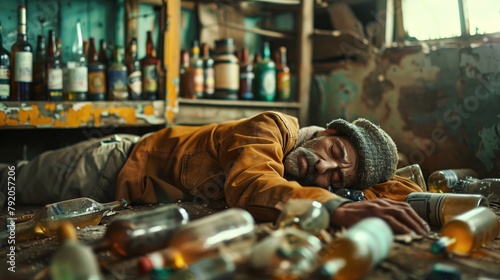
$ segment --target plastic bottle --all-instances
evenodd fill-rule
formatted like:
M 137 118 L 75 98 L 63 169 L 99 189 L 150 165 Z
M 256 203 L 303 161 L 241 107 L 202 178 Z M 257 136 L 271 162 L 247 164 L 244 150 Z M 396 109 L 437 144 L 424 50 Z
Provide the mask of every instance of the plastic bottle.
M 441 226 L 446 223 L 452 218 L 475 208 L 483 206 L 488 207 L 489 203 L 485 197 L 481 195 L 462 194 L 434 193 L 425 193 L 415 192 L 409 194 L 406 198 L 406 202 L 417 212 L 422 219 L 426 220 L 429 225 L 442 227 Z
M 97 280 L 101 279 L 105 279 L 101 272 L 96 258 L 91 249 L 78 241 L 77 234 L 74 226 L 69 222 L 64 222 L 60 224 L 59 234 L 62 245 L 52 256 L 49 268 L 51 279 L 58 280 L 87 279 L 93 279 Z
M 381 261 L 386 258 L 391 248 L 393 241 L 393 234 L 391 229 L 387 223 L 379 218 L 371 217 L 373 218 L 365 218 L 351 227 L 340 237 L 335 239 L 324 247 L 319 254 L 321 264 L 334 260 L 344 260 L 345 264 L 335 273 L 335 279 L 363 279 L 371 270 L 375 266 Z
M 256 239 L 255 228 L 255 223 L 251 214 L 245 210 L 237 208 L 232 208 L 195 220 L 180 228 L 174 233 L 166 249 L 152 253 L 138 260 L 138 268 L 141 273 L 147 273 L 152 269 L 167 266 L 180 267 L 191 264 L 201 259 L 216 255 L 222 251 L 237 252 L 243 256 L 249 252 Z
M 33 237 L 38 233 L 47 236 L 52 236 L 56 235 L 58 229 L 63 222 L 71 222 L 76 226 L 82 228 L 88 226 L 99 224 L 102 218 L 110 211 L 123 208 L 127 206 L 128 202 L 124 199 L 107 203 L 100 203 L 92 199 L 86 197 L 82 197 L 46 205 L 42 209 L 38 210 L 34 217 L 27 221 L 22 223 L 16 224 L 16 238 L 20 239 Z M 5 231 L 1 233 L 0 239 L 4 238 Z
M 313 235 L 293 227 L 288 227 L 282 229 L 276 230 L 256 244 L 246 262 L 248 272 L 256 279 L 301 279 L 297 277 L 303 277 L 310 274 L 318 265 L 318 253 L 321 249 L 321 243 L 320 239 Z
M 328 227 L 330 218 L 329 213 L 321 203 L 310 199 L 289 199 L 284 206 L 276 222 L 277 228 L 283 228 L 293 226 L 310 233 L 317 236 L 320 232 Z
M 418 185 L 419 185 L 423 192 L 427 192 L 427 186 L 419 164 L 413 164 L 397 169 L 395 174 L 406 178 L 412 181 Z
M 467 176 L 465 180 L 459 180 L 457 184 L 452 189 L 454 193 L 480 194 L 486 197 L 490 203 L 500 204 L 500 178 L 491 178 L 479 179 Z
M 433 243 L 431 247 L 431 251 L 436 254 L 446 252 L 451 252 L 460 255 L 468 255 L 472 252 L 478 249 L 484 244 L 492 241 L 497 237 L 500 228 L 497 216 L 492 210 L 486 207 L 479 207 L 455 217 L 446 223 L 441 230 L 441 238 Z
M 448 193 L 452 192 L 452 189 L 458 181 L 464 179 L 468 176 L 474 177 L 478 177 L 477 173 L 474 170 L 465 168 L 467 169 L 453 169 L 439 170 L 434 172 L 429 175 L 427 185 L 429 192 L 438 193 Z
M 170 240 L 174 232 L 181 226 L 187 224 L 189 220 L 189 216 L 186 210 L 176 205 L 169 205 L 159 207 L 153 210 L 137 214 L 126 215 L 113 220 L 108 226 L 105 233 L 101 239 L 88 243 L 95 251 L 108 250 L 119 256 L 125 256 L 129 257 L 141 255 L 165 248 Z

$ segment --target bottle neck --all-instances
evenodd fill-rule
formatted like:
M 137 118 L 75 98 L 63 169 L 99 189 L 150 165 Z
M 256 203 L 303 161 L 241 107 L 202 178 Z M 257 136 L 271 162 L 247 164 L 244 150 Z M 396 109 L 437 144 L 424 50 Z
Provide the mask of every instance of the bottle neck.
M 147 33 L 146 50 L 146 55 L 149 57 L 154 57 L 153 49 L 154 51 L 154 49 L 152 37 L 152 34 L 149 30 Z
M 124 208 L 128 206 L 128 201 L 125 199 L 121 199 L 119 200 L 106 203 L 102 203 L 103 210 L 108 210 L 110 211 L 115 210 L 119 210 Z
M 25 39 L 26 37 L 26 8 L 24 7 L 20 7 L 19 10 L 18 29 L 18 38 L 21 38 Z

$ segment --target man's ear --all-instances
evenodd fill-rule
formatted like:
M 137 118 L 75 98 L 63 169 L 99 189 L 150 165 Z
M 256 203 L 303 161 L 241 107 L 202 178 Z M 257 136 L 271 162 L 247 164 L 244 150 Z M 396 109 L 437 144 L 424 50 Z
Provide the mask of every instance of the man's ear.
M 317 133 L 317 137 L 321 136 L 330 135 L 335 135 L 337 134 L 337 130 L 330 128 L 329 128 L 322 130 Z

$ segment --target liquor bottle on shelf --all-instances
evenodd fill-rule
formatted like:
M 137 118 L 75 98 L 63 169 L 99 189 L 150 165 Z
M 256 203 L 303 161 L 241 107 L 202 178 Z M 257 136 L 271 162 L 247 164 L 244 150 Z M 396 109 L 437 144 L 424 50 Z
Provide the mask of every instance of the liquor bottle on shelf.
M 189 94 L 196 97 L 194 98 L 203 98 L 203 85 L 204 81 L 203 66 L 203 60 L 199 57 L 200 53 L 199 43 L 196 39 L 192 44 L 191 53 L 190 66 L 190 70 L 192 74 L 189 76 L 193 79 L 191 81 L 193 94 Z
M 88 99 L 91 101 L 101 101 L 106 100 L 106 65 L 102 63 L 99 59 L 95 44 L 95 38 L 91 37 L 89 40 L 88 63 Z
M 50 29 L 49 34 L 48 46 L 46 52 L 46 59 L 45 63 L 46 75 L 46 91 L 48 100 L 55 101 L 62 101 L 63 81 L 63 74 L 61 57 L 60 52 L 57 45 L 55 31 Z
M 413 164 L 404 167 L 398 168 L 396 171 L 396 175 L 398 175 L 406 178 L 419 185 L 423 192 L 427 192 L 427 186 L 419 164 Z
M 460 255 L 468 255 L 472 252 L 478 249 L 484 244 L 493 241 L 500 232 L 499 221 L 496 214 L 492 210 L 487 207 L 479 207 L 455 217 L 447 222 L 440 231 L 441 238 L 433 243 L 431 247 L 431 251 L 436 254 L 447 252 L 451 252 Z
M 328 227 L 330 219 L 330 215 L 323 205 L 317 201 L 309 199 L 289 199 L 285 204 L 276 222 L 276 226 L 279 228 L 292 227 L 296 227 L 309 233 L 317 236 L 320 232 Z
M 332 260 L 344 260 L 345 264 L 338 271 L 335 275 L 335 279 L 362 279 L 381 261 L 386 258 L 392 246 L 393 240 L 393 234 L 391 229 L 385 221 L 379 218 L 371 217 L 362 220 L 351 227 L 338 238 L 325 245 L 319 253 L 321 265 Z
M 116 255 L 126 257 L 132 257 L 141 255 L 165 248 L 168 244 L 174 233 L 179 227 L 187 224 L 189 220 L 189 216 L 185 209 L 175 205 L 169 205 L 165 206 L 161 206 L 153 210 L 137 214 L 131 214 L 114 219 L 108 226 L 102 238 L 88 243 L 96 252 L 108 250 Z
M 309 279 L 307 278 L 302 278 L 312 272 L 318 264 L 318 253 L 320 252 L 322 244 L 318 237 L 296 228 L 288 227 L 274 231 L 254 245 L 250 255 L 248 257 L 246 263 L 248 267 L 248 273 L 255 277 L 253 279 Z
M 83 101 L 87 100 L 88 92 L 88 71 L 86 55 L 84 55 L 84 50 L 82 33 L 80 20 L 77 20 L 75 27 L 76 27 L 72 48 L 72 55 L 71 59 L 67 63 L 66 68 L 68 80 L 68 95 L 66 99 L 72 101 Z
M 275 52 L 276 74 L 276 101 L 283 101 L 287 102 L 291 100 L 291 75 L 290 70 L 287 64 L 287 60 L 286 55 L 287 55 L 287 51 L 286 47 L 280 47 L 278 51 Z
M 106 67 L 113 61 L 108 59 L 108 53 L 106 40 L 102 39 L 100 39 L 99 44 L 98 61 L 105 65 Z
M 242 209 L 236 208 L 231 208 L 190 222 L 176 231 L 171 238 L 167 248 L 147 255 L 138 260 L 138 268 L 141 273 L 147 273 L 154 268 L 162 267 L 172 265 L 180 267 L 191 264 L 201 259 L 220 254 L 224 252 L 232 255 L 236 261 L 250 253 L 252 247 L 256 240 L 255 223 L 251 214 Z
M 455 186 L 451 189 L 454 193 L 473 194 L 478 194 L 482 195 L 486 197 L 490 203 L 500 204 L 500 178 L 489 178 L 479 179 L 468 176 L 464 180 L 459 180 Z
M 10 100 L 10 53 L 3 47 L 2 28 L 1 21 L 0 24 L 0 101 Z
M 19 6 L 18 15 L 18 28 L 17 41 L 11 46 L 11 99 L 14 100 L 24 101 L 31 100 L 31 90 L 33 78 L 33 50 L 31 44 L 27 41 L 26 18 L 26 6 Z
M 436 226 L 440 227 L 452 218 L 475 208 L 483 206 L 488 207 L 490 202 L 482 195 L 459 194 L 447 193 L 428 193 L 414 192 L 407 195 L 406 200 L 422 219 L 426 220 L 430 226 Z
M 97 225 L 106 214 L 110 211 L 125 208 L 129 203 L 124 199 L 107 203 L 100 203 L 92 199 L 85 197 L 77 198 L 49 204 L 40 209 L 30 220 L 16 224 L 16 238 L 23 239 L 30 239 L 38 234 L 42 234 L 49 237 L 55 235 L 62 222 L 68 221 L 81 228 L 92 225 Z M 6 238 L 5 231 L 0 234 L 0 239 Z
M 276 68 L 275 63 L 271 60 L 270 55 L 270 49 L 269 42 L 264 42 L 262 60 L 258 62 L 255 70 L 255 78 L 254 80 L 255 84 L 254 88 L 255 92 L 255 99 L 262 101 L 274 101 L 276 97 Z
M 157 100 L 159 93 L 159 72 L 160 62 L 158 58 L 156 58 L 152 36 L 152 32 L 148 30 L 147 34 L 146 47 L 146 53 L 145 57 L 141 59 L 142 82 L 142 100 Z
M 448 193 L 452 192 L 452 189 L 458 181 L 464 179 L 468 176 L 477 178 L 478 174 L 473 170 L 468 168 L 462 169 L 453 169 L 439 170 L 434 172 L 429 175 L 427 185 L 429 192 L 438 193 Z
M 236 100 L 238 99 L 239 83 L 239 61 L 235 54 L 235 44 L 233 38 L 223 38 L 215 41 L 216 48 L 214 57 L 215 65 L 215 98 L 220 99 L 227 99 Z
M 129 95 L 127 89 L 127 67 L 123 63 L 123 46 L 116 46 L 113 52 L 113 61 L 108 68 L 107 76 L 108 80 L 107 82 L 108 88 L 109 100 L 119 100 L 123 101 L 129 99 Z
M 253 100 L 254 98 L 252 86 L 253 84 L 254 74 L 253 69 L 254 71 L 253 64 L 249 60 L 249 55 L 248 48 L 243 47 L 240 52 L 240 59 L 239 57 L 240 65 L 240 77 L 239 75 L 240 80 L 238 98 L 241 100 Z
M 214 85 L 215 81 L 214 74 L 214 59 L 210 57 L 210 52 L 209 45 L 207 44 L 202 44 L 202 57 L 201 57 L 203 65 L 203 98 L 213 98 L 215 91 Z
M 197 97 L 194 95 L 193 84 L 191 83 L 192 79 L 191 76 L 193 72 L 191 68 L 190 67 L 190 58 L 188 50 L 181 50 L 180 73 L 180 97 L 188 99 L 193 99 Z
M 58 230 L 59 232 L 60 246 L 51 257 L 49 270 L 51 279 L 57 280 L 72 279 L 105 279 L 99 267 L 97 258 L 89 247 L 83 244 L 79 241 L 75 227 L 71 222 L 63 222 Z
M 126 54 L 125 64 L 127 68 L 127 87 L 130 100 L 140 100 L 142 93 L 142 77 L 140 61 L 138 60 L 137 47 L 137 38 L 132 38 L 129 44 L 128 50 Z
M 34 63 L 33 68 L 33 72 L 32 99 L 39 101 L 47 100 L 48 98 L 45 89 L 46 74 L 45 65 L 45 54 L 46 50 L 45 43 L 45 37 L 42 35 L 38 35 L 37 38 L 36 54 Z

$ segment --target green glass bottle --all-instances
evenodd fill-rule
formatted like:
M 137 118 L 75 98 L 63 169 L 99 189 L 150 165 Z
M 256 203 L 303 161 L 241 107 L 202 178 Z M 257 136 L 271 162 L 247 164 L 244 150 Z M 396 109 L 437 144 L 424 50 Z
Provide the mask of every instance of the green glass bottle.
M 276 94 L 276 68 L 275 63 L 271 60 L 270 47 L 268 42 L 264 42 L 262 60 L 257 63 L 255 71 L 255 80 L 254 78 L 255 86 L 255 99 L 262 101 L 274 101 Z

